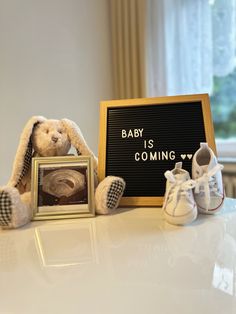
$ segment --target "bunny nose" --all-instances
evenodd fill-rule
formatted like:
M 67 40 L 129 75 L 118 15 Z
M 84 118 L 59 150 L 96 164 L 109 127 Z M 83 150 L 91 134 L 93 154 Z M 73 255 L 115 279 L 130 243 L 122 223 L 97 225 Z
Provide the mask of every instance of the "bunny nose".
M 52 138 L 51 138 L 53 142 L 57 143 L 56 142 L 58 141 L 58 137 L 52 136 Z

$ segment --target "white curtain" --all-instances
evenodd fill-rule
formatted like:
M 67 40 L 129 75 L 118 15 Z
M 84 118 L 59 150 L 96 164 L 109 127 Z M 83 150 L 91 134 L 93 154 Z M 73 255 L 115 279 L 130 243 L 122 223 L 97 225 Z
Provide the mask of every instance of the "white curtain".
M 147 38 L 148 50 L 147 48 L 146 86 L 147 96 L 170 95 L 198 93 L 210 93 L 212 89 L 214 75 L 224 76 L 232 72 L 235 66 L 235 46 L 236 42 L 235 11 L 235 6 L 236 0 L 147 0 L 148 8 L 148 25 Z
M 212 16 L 213 50 L 213 55 L 214 75 L 219 76 L 225 76 L 229 74 L 234 70 L 236 63 L 236 6 L 236 0 L 214 0 L 212 4 Z

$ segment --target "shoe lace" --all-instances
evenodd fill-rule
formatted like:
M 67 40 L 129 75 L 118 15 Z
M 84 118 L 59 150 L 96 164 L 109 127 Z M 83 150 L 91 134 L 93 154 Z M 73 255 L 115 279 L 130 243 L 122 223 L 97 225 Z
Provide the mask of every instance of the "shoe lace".
M 205 196 L 206 205 L 206 209 L 207 211 L 209 210 L 211 194 L 213 193 L 214 195 L 221 196 L 221 195 L 217 186 L 215 175 L 217 172 L 222 170 L 224 165 L 218 164 L 216 166 L 209 171 L 203 174 L 202 176 L 195 180 L 196 181 L 195 192 L 195 193 L 199 194 L 199 193 L 203 192 Z
M 164 174 L 167 180 L 169 180 L 170 183 L 168 188 L 165 194 L 165 197 L 163 207 L 163 211 L 166 207 L 168 202 L 171 196 L 173 201 L 173 206 L 172 210 L 175 210 L 176 207 L 178 202 L 179 196 L 180 195 L 186 195 L 187 197 L 189 190 L 194 188 L 196 184 L 194 180 L 190 179 L 185 181 L 176 179 L 172 172 L 168 170 Z

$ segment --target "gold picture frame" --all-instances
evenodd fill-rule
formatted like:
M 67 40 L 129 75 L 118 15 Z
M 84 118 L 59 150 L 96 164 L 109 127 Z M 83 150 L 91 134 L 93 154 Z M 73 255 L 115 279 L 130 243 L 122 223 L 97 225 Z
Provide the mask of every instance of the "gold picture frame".
M 61 157 L 35 157 L 32 161 L 32 188 L 33 220 L 63 219 L 68 218 L 72 218 L 91 217 L 95 215 L 94 194 L 94 175 L 92 158 L 89 156 L 65 156 Z
M 207 142 L 216 154 L 216 149 L 212 119 L 211 115 L 210 102 L 208 94 L 199 94 L 195 95 L 187 95 L 147 98 L 102 101 L 100 104 L 100 126 L 98 162 L 98 176 L 100 181 L 108 175 L 115 175 L 123 177 L 126 182 L 126 189 L 120 203 L 123 206 L 162 206 L 165 187 L 164 171 L 171 170 L 175 162 L 180 161 L 180 156 L 185 157 L 184 163 L 190 171 L 190 158 L 187 160 L 189 156 L 193 156 L 194 152 L 199 148 L 200 142 Z M 158 145 L 163 147 L 164 152 L 173 147 L 177 156 L 172 162 L 159 161 L 158 165 L 151 162 L 145 174 L 143 168 L 149 164 L 148 155 L 152 147 L 157 150 Z M 136 188 L 137 183 L 142 179 L 144 184 Z M 159 158 L 159 150 L 153 158 Z M 150 178 L 155 175 L 155 171 L 159 179 Z M 160 191 L 156 195 L 155 189 L 160 187 Z M 129 192 L 129 188 L 131 180 L 133 185 Z M 162 125 L 160 131 L 156 125 Z M 142 156 L 145 162 L 140 162 Z M 153 191 L 148 195 L 152 187 Z

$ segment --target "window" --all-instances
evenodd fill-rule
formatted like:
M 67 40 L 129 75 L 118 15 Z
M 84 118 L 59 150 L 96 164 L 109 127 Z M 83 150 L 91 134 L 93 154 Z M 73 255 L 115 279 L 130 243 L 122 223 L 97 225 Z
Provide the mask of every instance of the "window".
M 236 60 L 236 0 L 167 0 L 148 0 L 148 32 L 147 92 L 148 96 L 157 96 L 185 94 L 206 93 L 210 94 L 212 111 L 219 156 L 236 157 Z
M 216 138 L 224 139 L 235 138 L 236 136 L 236 68 L 234 71 L 228 75 L 224 77 L 220 77 L 214 76 L 213 92 L 211 96 L 211 104 L 213 117 L 214 121 L 215 133 Z
M 220 0 L 210 1 L 212 16 L 213 62 L 214 69 L 213 74 L 213 86 L 211 96 L 211 104 L 214 123 L 215 133 L 219 154 L 222 157 L 236 157 L 236 0 L 230 0 L 226 1 Z

